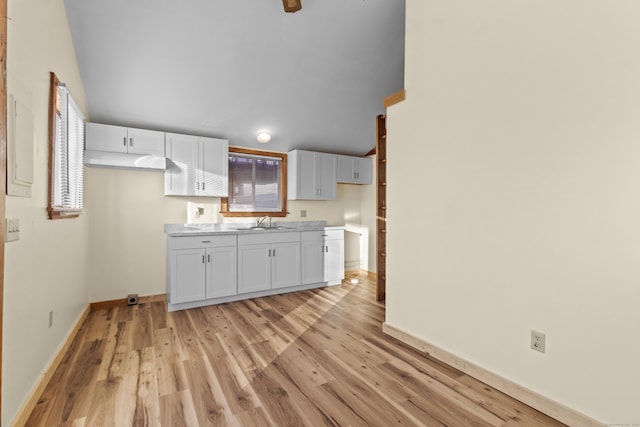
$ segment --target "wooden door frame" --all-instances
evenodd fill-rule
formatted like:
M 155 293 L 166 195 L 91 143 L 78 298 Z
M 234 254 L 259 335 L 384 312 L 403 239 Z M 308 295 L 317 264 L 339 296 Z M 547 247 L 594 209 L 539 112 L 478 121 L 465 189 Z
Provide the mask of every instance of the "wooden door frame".
M 7 110 L 6 75 L 7 33 L 7 0 L 0 0 L 0 43 L 0 222 L 1 220 L 0 229 L 0 416 L 2 413 L 2 362 L 3 310 L 4 302 L 3 298 L 4 284 L 4 279 L 5 219 L 6 181 L 7 145 Z

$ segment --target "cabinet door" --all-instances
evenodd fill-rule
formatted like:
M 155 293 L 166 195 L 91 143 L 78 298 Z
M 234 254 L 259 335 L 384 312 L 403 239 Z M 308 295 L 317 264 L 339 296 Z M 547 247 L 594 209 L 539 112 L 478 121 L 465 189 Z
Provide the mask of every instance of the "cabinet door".
M 341 281 L 344 279 L 344 240 L 327 240 L 325 243 L 325 277 L 324 281 L 330 282 Z
M 292 242 L 290 243 L 275 243 L 271 245 L 272 249 L 272 261 L 271 288 L 275 289 L 300 285 L 300 242 Z
M 127 134 L 128 140 L 128 152 L 134 154 L 165 156 L 165 133 L 163 132 L 142 129 L 128 128 Z
M 297 198 L 302 199 L 311 200 L 316 198 L 318 194 L 318 189 L 316 183 L 316 164 L 315 153 L 311 152 L 300 151 L 298 154 L 297 165 L 297 177 L 293 177 L 297 180 L 298 187 Z
M 316 153 L 316 180 L 318 189 L 316 199 L 321 200 L 333 200 L 336 198 L 337 172 L 336 173 L 337 164 L 336 155 L 324 153 Z
M 356 179 L 356 173 L 354 169 L 354 158 L 350 156 L 338 155 L 337 158 L 337 182 L 344 183 L 353 183 Z
M 271 285 L 271 257 L 269 256 L 271 248 L 271 244 L 257 244 L 255 245 L 244 245 L 238 246 L 238 294 L 253 292 L 270 289 Z
M 301 245 L 301 284 L 307 284 L 323 282 L 325 274 L 325 246 L 322 240 L 318 241 L 303 241 Z
M 205 249 L 179 249 L 181 250 L 171 250 L 169 271 L 170 279 L 170 303 L 173 304 L 203 300 L 206 298 L 205 291 Z
M 128 145 L 127 132 L 127 128 L 123 127 L 93 123 L 88 123 L 86 123 L 86 149 L 91 150 L 126 153 Z
M 233 295 L 237 295 L 237 247 L 231 247 L 209 248 L 206 251 L 207 262 L 206 279 L 206 298 L 215 298 Z
M 195 175 L 198 153 L 198 138 L 193 136 L 166 133 L 166 154 L 168 158 L 168 166 L 165 172 L 165 195 L 179 195 L 188 196 L 196 194 L 195 187 Z
M 198 171 L 196 176 L 197 182 L 196 187 L 198 191 L 198 195 L 205 196 L 228 197 L 228 141 L 220 139 L 199 137 L 200 144 L 199 151 L 200 157 Z
M 353 158 L 354 163 L 354 167 L 356 179 L 356 183 L 361 184 L 372 184 L 373 180 L 373 175 L 372 171 L 373 167 L 373 163 L 372 158 L 360 157 Z

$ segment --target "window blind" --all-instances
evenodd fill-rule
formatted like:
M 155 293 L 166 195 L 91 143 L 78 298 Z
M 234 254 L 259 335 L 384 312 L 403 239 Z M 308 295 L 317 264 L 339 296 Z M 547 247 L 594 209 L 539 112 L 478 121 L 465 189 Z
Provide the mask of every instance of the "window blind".
M 71 211 L 76 213 L 83 210 L 84 171 L 83 167 L 84 161 L 85 119 L 64 85 L 58 84 L 57 89 L 55 135 L 55 140 L 53 152 L 55 158 L 54 163 L 52 193 L 52 208 L 57 211 Z

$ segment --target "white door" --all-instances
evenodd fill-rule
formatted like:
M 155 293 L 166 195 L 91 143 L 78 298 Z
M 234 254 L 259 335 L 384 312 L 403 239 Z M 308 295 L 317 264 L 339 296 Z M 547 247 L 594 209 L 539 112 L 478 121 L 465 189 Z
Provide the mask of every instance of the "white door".
M 372 184 L 373 180 L 373 173 L 372 169 L 374 164 L 370 158 L 353 158 L 356 177 L 356 182 L 360 184 Z
M 327 240 L 325 243 L 325 277 L 324 281 L 330 282 L 341 281 L 344 279 L 344 240 Z
M 325 266 L 324 253 L 325 247 L 323 241 L 319 240 L 320 241 L 303 241 L 301 248 L 301 284 L 307 284 L 323 282 L 325 274 Z
M 171 275 L 170 279 L 171 287 L 170 303 L 174 304 L 187 302 L 204 300 L 206 296 L 205 293 L 205 249 L 184 249 L 182 250 L 172 250 L 170 259 L 171 263 L 169 270 Z
M 165 157 L 165 133 L 163 132 L 142 129 L 128 128 L 128 152 L 134 154 L 152 155 Z
M 337 181 L 343 183 L 351 183 L 355 182 L 356 178 L 354 168 L 354 161 L 353 157 L 349 156 L 341 155 L 337 155 Z
M 200 152 L 201 164 L 200 168 L 201 174 L 198 178 L 200 181 L 200 186 L 199 195 L 205 196 L 228 197 L 228 141 L 214 138 L 206 138 L 200 137 Z
M 313 199 L 317 198 L 319 190 L 316 184 L 316 168 L 315 153 L 301 151 L 298 153 L 297 174 L 298 193 L 297 196 L 300 199 Z
M 271 285 L 271 244 L 257 244 L 255 245 L 242 245 L 238 247 L 238 294 L 253 292 L 270 289 Z
M 271 289 L 280 288 L 300 285 L 300 242 L 291 242 L 289 243 L 276 243 L 272 244 L 272 280 Z
M 186 135 L 174 134 L 166 133 L 166 155 L 168 159 L 168 166 L 165 172 L 165 195 L 195 195 L 195 174 L 198 151 L 198 142 L 197 137 Z
M 221 247 L 219 248 L 209 248 L 206 250 L 207 264 L 207 275 L 206 298 L 215 298 L 233 295 L 237 294 L 237 247 Z
M 92 150 L 114 152 L 126 153 L 128 148 L 127 128 L 123 127 L 88 122 L 86 125 L 86 133 L 85 137 L 86 150 Z
M 336 155 L 324 153 L 316 153 L 317 159 L 317 175 L 316 175 L 318 190 L 319 188 L 317 199 L 326 200 L 333 200 L 336 198 L 337 172 L 336 173 L 337 164 Z

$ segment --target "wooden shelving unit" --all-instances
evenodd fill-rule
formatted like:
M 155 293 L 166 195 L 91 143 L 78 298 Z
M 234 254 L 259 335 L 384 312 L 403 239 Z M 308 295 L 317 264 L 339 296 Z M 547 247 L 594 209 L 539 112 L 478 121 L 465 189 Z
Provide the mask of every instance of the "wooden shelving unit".
M 386 115 L 379 115 L 377 118 L 377 145 L 376 147 L 377 171 L 377 264 L 376 268 L 377 272 L 377 285 L 376 292 L 378 301 L 383 301 L 386 297 L 386 193 L 387 181 L 386 168 L 387 159 L 386 150 Z

